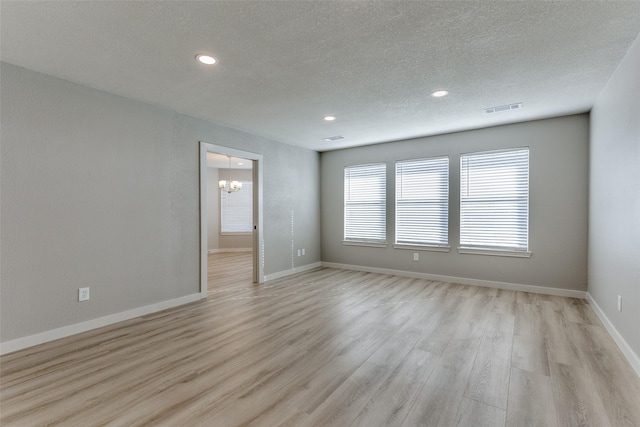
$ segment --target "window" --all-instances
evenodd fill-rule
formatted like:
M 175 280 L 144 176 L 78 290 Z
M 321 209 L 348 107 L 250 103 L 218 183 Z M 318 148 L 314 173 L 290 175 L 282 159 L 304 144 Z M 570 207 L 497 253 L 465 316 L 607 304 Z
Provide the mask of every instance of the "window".
M 449 183 L 449 161 L 448 157 L 410 160 L 396 163 L 396 245 L 448 246 L 448 205 Z
M 253 193 L 252 182 L 243 181 L 241 190 L 236 192 L 228 193 L 221 190 L 220 209 L 221 233 L 248 233 L 253 231 Z
M 346 167 L 344 171 L 344 242 L 386 243 L 386 164 L 378 164 L 358 165 Z
M 503 151 L 482 152 L 462 155 L 460 161 L 460 244 L 462 248 L 520 252 L 528 252 L 529 167 L 529 148 Z

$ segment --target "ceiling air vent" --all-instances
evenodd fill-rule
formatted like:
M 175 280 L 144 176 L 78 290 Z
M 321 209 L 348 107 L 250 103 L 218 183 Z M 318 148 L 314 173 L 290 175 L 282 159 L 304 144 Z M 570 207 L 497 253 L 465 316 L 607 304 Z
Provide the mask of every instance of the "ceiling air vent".
M 322 138 L 323 141 L 334 141 L 344 139 L 344 136 L 338 135 L 336 136 L 329 137 L 325 138 Z
M 489 114 L 506 111 L 513 110 L 521 109 L 522 107 L 522 103 L 513 103 L 515 104 L 504 105 L 500 106 L 492 107 L 485 109 L 485 113 Z

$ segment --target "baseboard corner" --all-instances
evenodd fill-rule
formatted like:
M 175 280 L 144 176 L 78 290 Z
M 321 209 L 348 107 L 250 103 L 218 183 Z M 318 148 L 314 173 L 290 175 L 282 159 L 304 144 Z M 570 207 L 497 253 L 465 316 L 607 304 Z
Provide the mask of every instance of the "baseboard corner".
M 266 275 L 264 276 L 265 282 L 289 276 L 295 274 L 310 270 L 321 267 L 323 264 L 319 261 L 313 263 L 278 272 Z
M 609 334 L 639 377 L 640 377 L 640 359 L 639 355 L 635 353 L 631 347 L 603 311 L 588 291 L 586 294 L 589 305 L 600 320 Z

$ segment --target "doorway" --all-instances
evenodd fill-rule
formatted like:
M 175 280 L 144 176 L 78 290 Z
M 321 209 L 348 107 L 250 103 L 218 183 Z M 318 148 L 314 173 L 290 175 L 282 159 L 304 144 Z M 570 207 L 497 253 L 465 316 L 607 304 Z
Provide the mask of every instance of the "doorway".
M 253 283 L 264 283 L 264 262 L 262 228 L 262 155 L 200 141 L 200 211 L 201 271 L 200 290 L 201 298 L 206 298 L 207 294 L 208 261 L 210 232 L 208 196 L 211 191 L 212 181 L 208 177 L 208 157 L 222 156 L 227 159 L 242 163 L 239 159 L 245 159 L 245 163 L 251 162 L 251 185 L 239 191 L 247 190 L 252 194 L 252 214 L 251 234 L 249 235 L 252 252 L 253 274 Z M 243 165 L 246 174 L 249 169 L 247 165 Z M 230 167 L 225 173 L 233 172 Z M 248 196 L 245 192 L 242 197 Z M 215 191 L 219 191 L 216 186 Z

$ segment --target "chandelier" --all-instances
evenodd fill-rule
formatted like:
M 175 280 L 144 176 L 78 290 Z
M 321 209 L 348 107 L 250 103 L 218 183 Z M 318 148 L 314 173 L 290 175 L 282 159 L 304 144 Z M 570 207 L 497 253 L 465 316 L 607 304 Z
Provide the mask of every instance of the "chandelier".
M 220 190 L 224 192 L 230 193 L 238 191 L 242 188 L 242 183 L 238 181 L 231 181 L 231 156 L 228 156 L 229 162 L 229 167 L 228 171 L 229 173 L 228 177 L 229 177 L 228 181 L 226 180 L 219 180 L 219 186 Z

